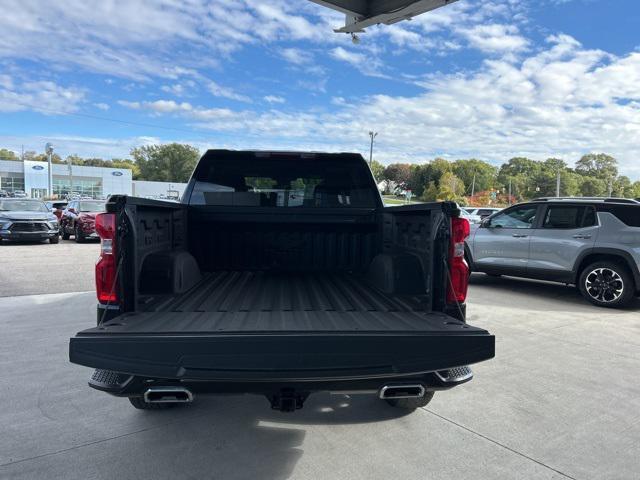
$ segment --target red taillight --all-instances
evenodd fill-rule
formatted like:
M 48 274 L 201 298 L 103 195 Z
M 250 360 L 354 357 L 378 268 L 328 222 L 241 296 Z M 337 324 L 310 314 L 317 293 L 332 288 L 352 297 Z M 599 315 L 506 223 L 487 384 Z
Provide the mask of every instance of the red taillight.
M 115 239 L 116 235 L 116 215 L 109 213 L 101 213 L 96 216 L 95 221 L 95 225 L 96 231 L 101 239 L 101 254 L 95 268 L 96 280 L 96 289 L 98 301 L 102 303 L 113 302 L 117 302 L 116 279 L 117 268 Z
M 453 217 L 451 227 L 451 236 L 449 258 L 450 263 L 449 272 L 451 281 L 447 289 L 447 303 L 463 303 L 466 299 L 468 286 L 469 268 L 464 257 L 464 240 L 470 235 L 470 224 L 465 218 Z

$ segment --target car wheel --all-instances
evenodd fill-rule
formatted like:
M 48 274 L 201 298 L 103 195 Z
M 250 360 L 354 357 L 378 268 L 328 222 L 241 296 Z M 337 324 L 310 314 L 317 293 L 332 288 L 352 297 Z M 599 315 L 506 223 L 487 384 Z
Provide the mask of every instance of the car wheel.
M 388 404 L 394 407 L 412 411 L 418 408 L 424 407 L 429 404 L 433 397 L 435 392 L 431 391 L 426 391 L 423 397 L 413 398 L 408 398 L 386 399 L 385 400 Z
M 74 232 L 75 242 L 78 243 L 83 243 L 84 241 L 85 240 L 83 235 L 78 226 L 76 225 Z
M 586 267 L 582 272 L 579 279 L 579 288 L 583 296 L 589 301 L 595 305 L 605 307 L 616 308 L 621 307 L 629 303 L 632 299 L 634 295 L 635 287 L 633 279 L 626 267 L 616 262 L 596 262 Z
M 49 242 L 52 244 L 58 244 L 60 239 L 60 238 L 57 234 L 56 236 L 49 238 Z
M 129 401 L 134 408 L 144 410 L 163 410 L 168 409 L 176 405 L 175 403 L 151 403 L 145 402 L 142 397 L 128 397 Z

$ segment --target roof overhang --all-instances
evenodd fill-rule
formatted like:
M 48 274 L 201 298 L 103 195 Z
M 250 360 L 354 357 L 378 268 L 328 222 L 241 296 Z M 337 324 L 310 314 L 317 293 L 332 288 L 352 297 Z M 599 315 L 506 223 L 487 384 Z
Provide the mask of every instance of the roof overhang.
M 455 2 L 456 0 L 310 0 L 315 3 L 343 12 L 346 16 L 345 26 L 333 31 L 343 33 L 352 33 L 363 32 L 365 28 L 377 24 L 393 24 L 403 20 L 408 20 L 415 16 L 419 15 Z

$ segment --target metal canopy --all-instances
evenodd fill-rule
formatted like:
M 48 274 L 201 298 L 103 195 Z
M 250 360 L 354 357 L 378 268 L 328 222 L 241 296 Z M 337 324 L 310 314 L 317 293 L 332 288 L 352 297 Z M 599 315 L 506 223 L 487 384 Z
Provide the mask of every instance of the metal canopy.
M 345 26 L 333 31 L 343 33 L 351 33 L 362 32 L 369 26 L 382 23 L 388 25 L 399 22 L 452 3 L 458 0 L 310 0 L 316 3 L 340 11 L 346 14 Z

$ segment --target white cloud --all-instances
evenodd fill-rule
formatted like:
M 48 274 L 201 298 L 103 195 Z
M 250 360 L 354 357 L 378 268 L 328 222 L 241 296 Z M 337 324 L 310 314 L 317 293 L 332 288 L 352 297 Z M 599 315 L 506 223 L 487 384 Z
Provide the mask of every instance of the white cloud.
M 214 96 L 242 102 L 251 103 L 251 98 L 245 95 L 239 94 L 229 87 L 225 87 L 213 81 L 209 81 L 207 85 L 208 91 Z
M 356 52 L 344 49 L 343 47 L 337 47 L 331 50 L 330 55 L 336 60 L 345 62 L 357 69 L 363 74 L 368 76 L 385 77 L 380 71 L 382 64 L 377 57 L 363 53 Z
M 276 104 L 282 104 L 286 102 L 285 98 L 275 95 L 268 95 L 263 97 L 263 100 L 267 102 L 267 103 Z
M 100 102 L 98 103 L 97 103 L 92 104 L 97 108 L 101 110 L 106 111 L 110 109 L 110 106 L 106 103 Z
M 471 46 L 485 52 L 495 53 L 516 52 L 526 49 L 528 45 L 528 41 L 519 34 L 519 29 L 514 25 L 492 24 L 486 25 L 477 25 L 472 28 L 463 31 L 463 35 L 469 42 Z
M 85 93 L 84 89 L 73 87 L 64 87 L 50 81 L 41 80 L 37 81 L 29 81 L 17 80 L 7 75 L 1 75 L 0 80 L 0 112 L 14 112 L 28 110 L 37 111 L 46 114 L 63 114 L 77 111 L 80 105 L 85 99 Z
M 310 52 L 303 50 L 299 48 L 285 48 L 280 51 L 280 55 L 288 62 L 298 66 L 303 65 L 307 65 L 313 62 L 313 56 Z
M 366 132 L 373 127 L 379 130 L 378 157 L 387 161 L 423 161 L 437 155 L 449 155 L 453 157 L 480 157 L 497 163 L 519 154 L 541 159 L 556 155 L 572 162 L 588 151 L 605 151 L 619 158 L 622 172 L 636 178 L 640 177 L 640 92 L 640 51 L 621 57 L 615 57 L 602 51 L 585 49 L 569 36 L 551 37 L 549 47 L 521 60 L 488 60 L 478 71 L 461 74 L 435 74 L 417 82 L 425 91 L 415 96 L 376 95 L 348 101 L 336 96 L 334 111 L 302 111 L 296 112 L 216 109 L 194 106 L 188 108 L 173 106 L 172 111 L 194 122 L 197 127 L 213 131 L 242 133 L 245 139 L 269 139 L 294 145 L 311 144 L 317 149 L 365 149 Z M 347 53 L 340 58 L 359 62 L 362 58 Z M 158 112 L 154 103 L 144 103 L 139 107 Z

